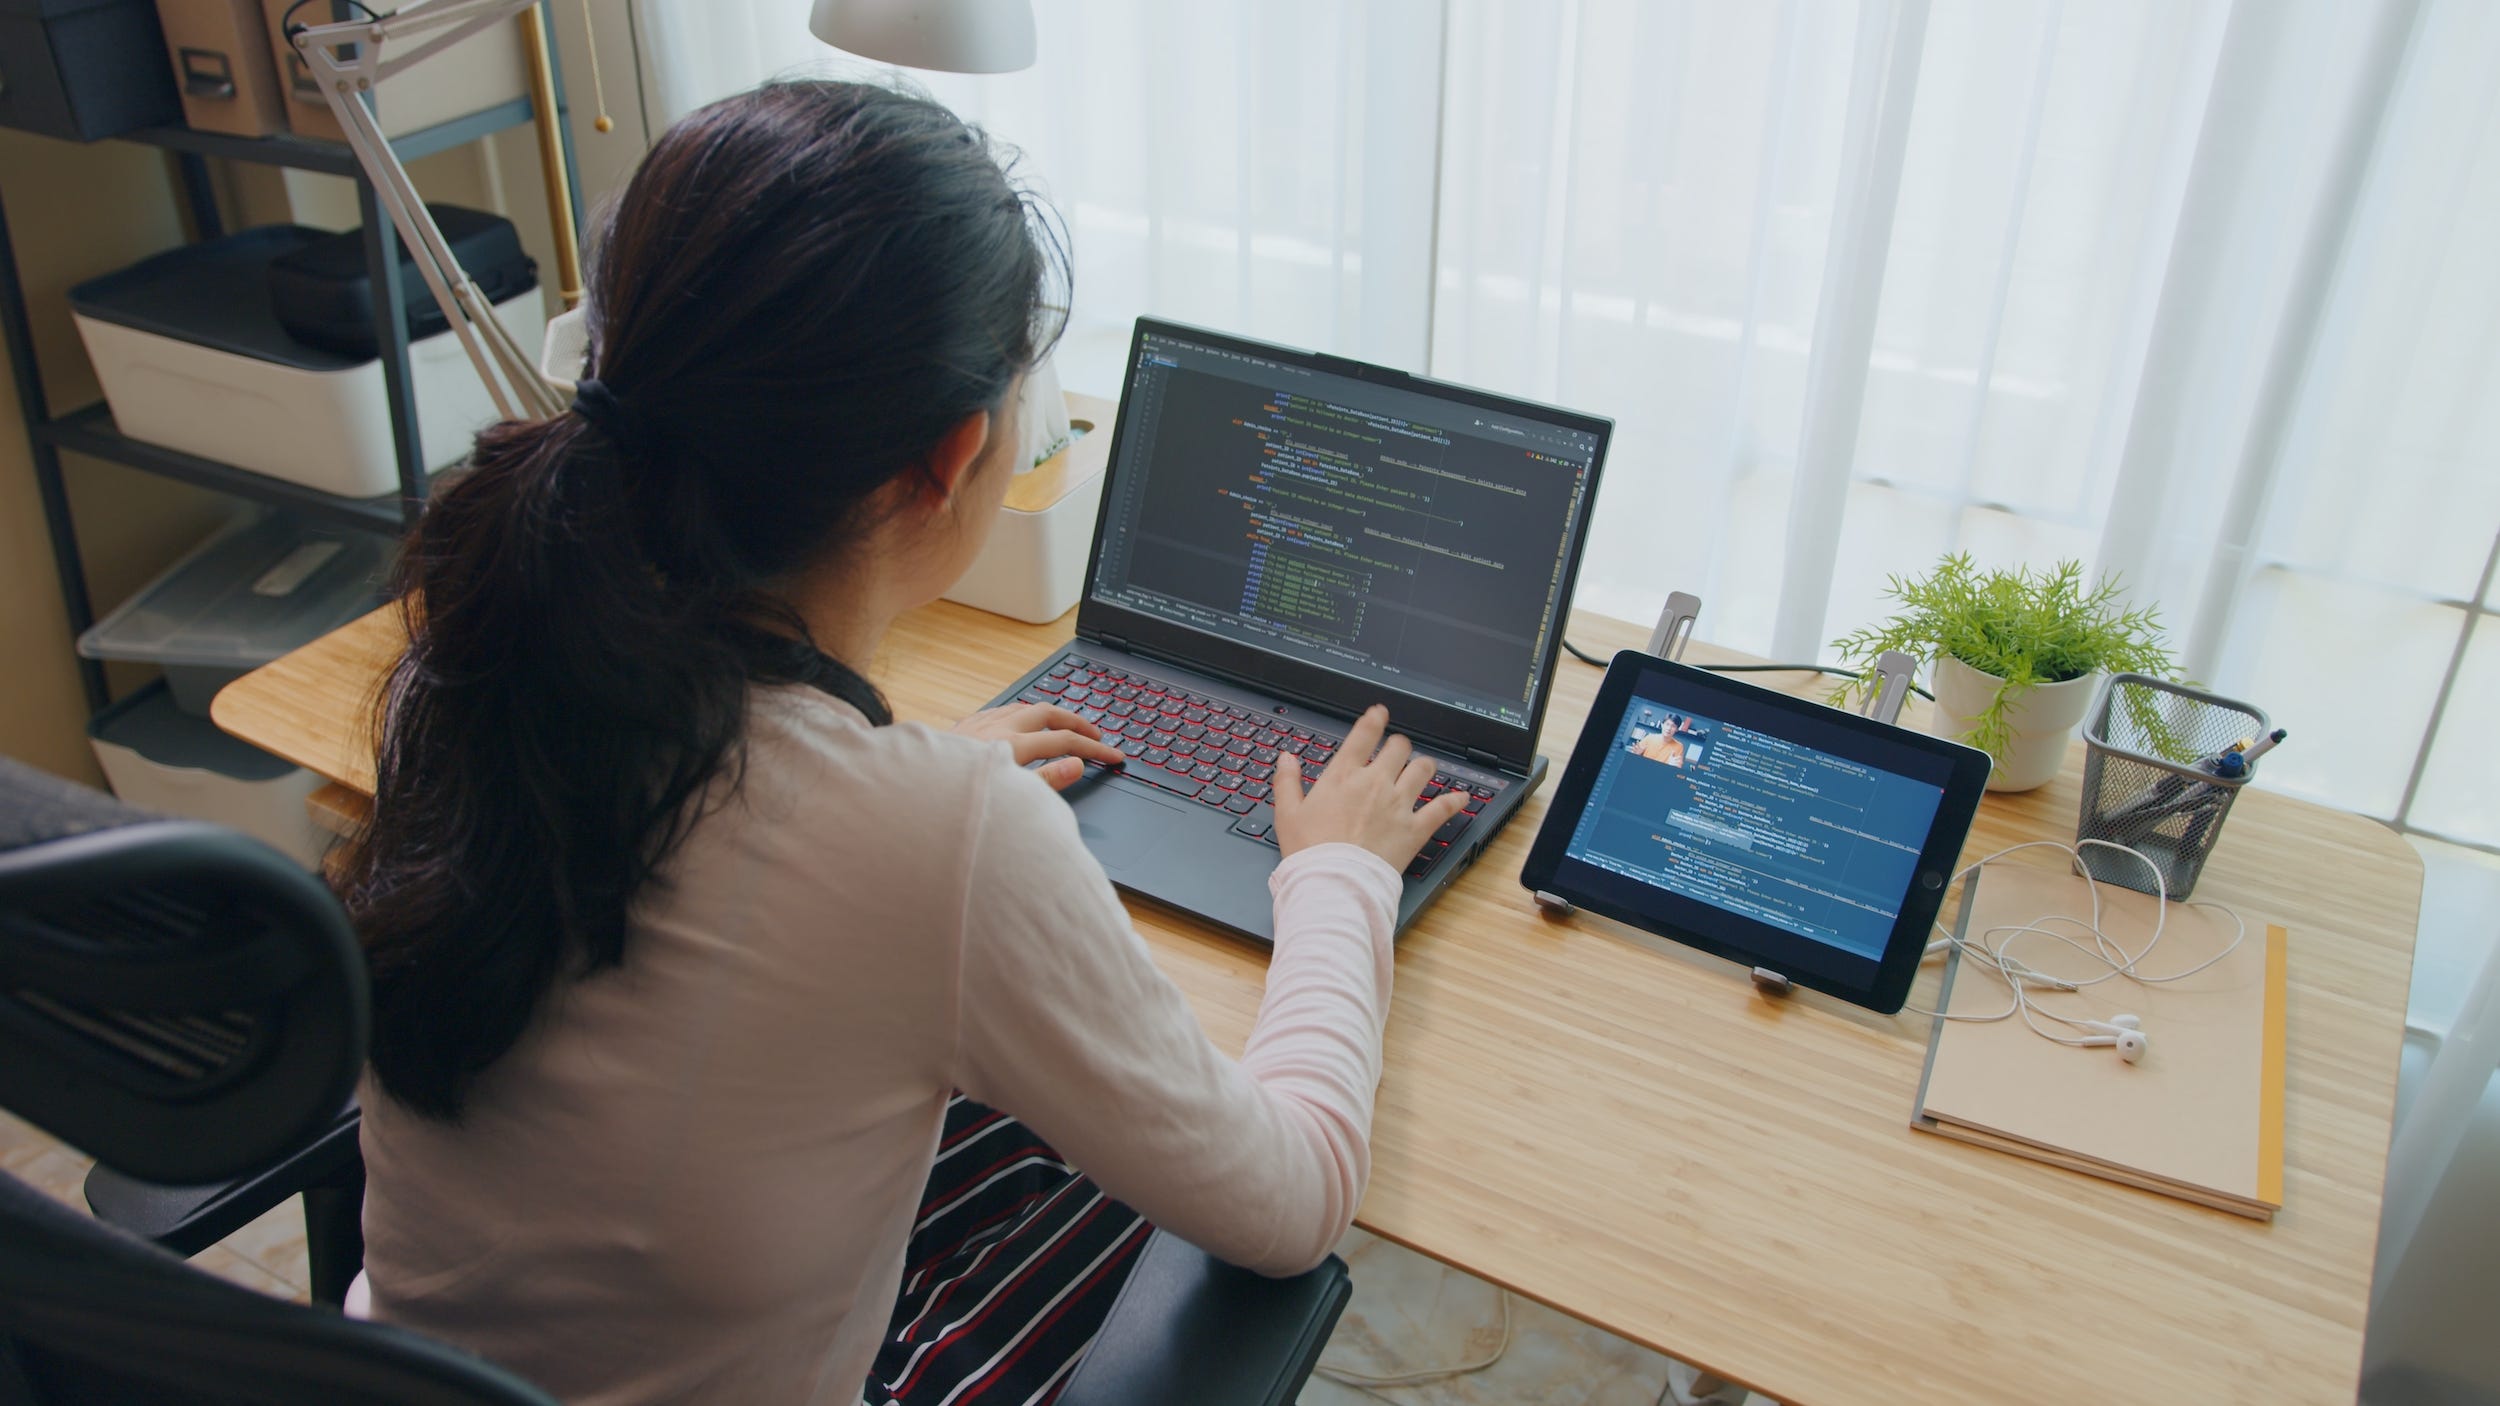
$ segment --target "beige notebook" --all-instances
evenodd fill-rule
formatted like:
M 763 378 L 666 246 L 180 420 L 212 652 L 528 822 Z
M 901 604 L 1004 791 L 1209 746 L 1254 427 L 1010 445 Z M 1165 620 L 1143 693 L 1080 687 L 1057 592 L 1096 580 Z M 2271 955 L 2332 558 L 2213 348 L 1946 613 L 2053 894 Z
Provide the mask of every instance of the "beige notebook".
M 2247 937 L 2230 956 L 2186 981 L 2148 985 L 2120 977 L 2076 993 L 2033 990 L 2035 1005 L 2073 1018 L 2105 1020 L 2122 1011 L 2138 1015 L 2151 1042 L 2143 1060 L 2130 1066 L 2108 1047 L 2068 1047 L 2038 1037 L 2017 1017 L 1997 1022 L 1937 1021 L 1914 1127 L 2257 1218 L 2269 1219 L 2282 1202 L 2285 930 L 2246 913 Z M 2065 870 L 2000 861 L 1981 872 L 1964 904 L 1962 932 L 1975 942 L 1997 925 L 2027 924 L 2049 915 L 2089 915 L 2091 900 L 2084 881 Z M 2227 914 L 2172 903 L 2159 946 L 2138 965 L 2156 977 L 2190 969 L 2227 947 L 2236 929 Z M 1997 975 L 1957 954 L 1945 978 L 1942 1009 L 1960 1016 L 2006 1010 L 2011 998 Z M 2158 905 L 2154 897 L 2104 884 L 2102 929 L 2136 952 L 2151 934 Z M 2036 968 L 2061 977 L 2084 977 L 2106 968 L 2046 937 L 2026 933 L 2010 950 Z M 2081 1034 L 2041 1017 L 2041 1025 L 2060 1034 Z

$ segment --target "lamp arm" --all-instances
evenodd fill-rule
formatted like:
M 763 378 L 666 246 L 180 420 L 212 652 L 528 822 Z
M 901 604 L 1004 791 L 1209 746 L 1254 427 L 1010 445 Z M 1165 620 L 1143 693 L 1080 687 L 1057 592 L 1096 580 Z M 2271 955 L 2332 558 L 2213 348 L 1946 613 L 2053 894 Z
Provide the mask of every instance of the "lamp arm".
M 290 34 L 299 50 L 310 44 L 358 46 L 357 76 L 368 88 L 495 24 L 513 19 L 536 4 L 538 0 L 420 0 L 379 18 L 300 26 Z M 385 42 L 393 39 L 415 44 L 386 60 L 380 56 Z M 447 29 L 417 43 L 418 36 Z
M 382 20 L 301 27 L 289 36 L 314 75 L 377 199 L 410 251 L 416 268 L 504 419 L 543 419 L 563 411 L 563 401 L 494 313 L 492 305 L 463 270 L 362 96 L 387 77 L 528 7 L 533 0 L 422 0 Z M 411 51 L 383 60 L 382 45 L 393 33 L 406 34 L 443 30 Z
M 506 418 L 517 418 L 518 409 L 487 365 L 465 311 L 441 265 L 428 234 L 431 220 L 418 202 L 413 216 L 407 197 L 409 183 L 404 170 L 372 124 L 371 114 L 352 96 L 332 104 L 345 131 L 349 145 L 375 188 L 376 206 L 388 216 L 410 254 L 411 261 L 494 398 L 499 413 Z M 308 61 L 327 92 L 336 92 L 322 56 L 314 55 Z M 382 290 L 375 289 L 377 303 Z

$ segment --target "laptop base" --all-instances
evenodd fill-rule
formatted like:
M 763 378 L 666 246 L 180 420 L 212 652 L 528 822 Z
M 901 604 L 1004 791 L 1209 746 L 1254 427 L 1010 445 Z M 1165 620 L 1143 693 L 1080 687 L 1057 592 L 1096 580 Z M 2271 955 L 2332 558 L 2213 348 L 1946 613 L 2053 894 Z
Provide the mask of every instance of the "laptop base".
M 1260 941 L 1273 941 L 1273 899 L 1267 885 L 1279 852 L 1267 828 L 1272 812 L 1262 803 L 1246 814 L 1186 799 L 1124 772 L 1089 765 L 1086 775 L 1063 792 L 1078 821 L 1081 837 L 1116 887 Z M 1436 861 L 1404 875 L 1396 925 L 1399 932 L 1476 859 L 1545 778 L 1547 763 L 1540 755 L 1526 776 L 1453 763 L 1427 750 L 1450 774 L 1480 780 L 1490 794 L 1475 819 Z M 1341 734 L 1352 722 L 1273 700 L 1122 649 L 1080 639 L 1047 658 L 993 701 L 995 707 L 1028 695 L 1070 657 L 1157 677 L 1284 724 Z M 1142 768 L 1144 755 L 1138 741 L 1108 733 Z M 1272 761 L 1245 767 L 1242 776 L 1266 777 Z

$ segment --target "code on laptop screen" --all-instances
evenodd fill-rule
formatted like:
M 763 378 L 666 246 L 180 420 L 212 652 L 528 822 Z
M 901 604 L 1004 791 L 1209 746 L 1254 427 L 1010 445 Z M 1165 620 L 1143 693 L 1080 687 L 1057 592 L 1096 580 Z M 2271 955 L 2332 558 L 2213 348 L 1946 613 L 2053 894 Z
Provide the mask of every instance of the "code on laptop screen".
M 1122 439 L 1092 592 L 1094 598 L 1509 723 L 1526 724 L 1550 646 L 1571 546 L 1586 503 L 1599 440 L 1582 430 L 1267 358 L 1149 332 L 1130 371 Z

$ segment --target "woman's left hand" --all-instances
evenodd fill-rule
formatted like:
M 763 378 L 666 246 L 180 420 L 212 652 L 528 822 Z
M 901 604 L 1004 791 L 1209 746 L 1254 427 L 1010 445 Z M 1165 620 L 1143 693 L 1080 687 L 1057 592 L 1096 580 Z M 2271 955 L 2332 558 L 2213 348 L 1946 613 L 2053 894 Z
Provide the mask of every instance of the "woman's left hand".
M 1082 777 L 1086 760 L 1117 767 L 1125 761 L 1122 751 L 1104 741 L 1101 729 L 1067 709 L 1053 705 L 1017 703 L 976 713 L 953 728 L 960 735 L 1007 742 L 1019 766 L 1050 759 L 1035 772 L 1055 789 L 1064 789 Z

